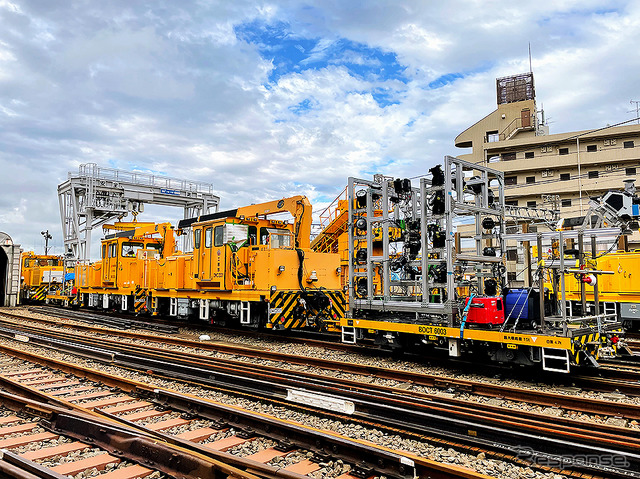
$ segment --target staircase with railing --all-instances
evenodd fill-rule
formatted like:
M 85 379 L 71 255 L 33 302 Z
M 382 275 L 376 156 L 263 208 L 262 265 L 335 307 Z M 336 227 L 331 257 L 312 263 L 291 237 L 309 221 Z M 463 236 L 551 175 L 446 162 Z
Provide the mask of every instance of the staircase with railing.
M 534 114 L 514 118 L 502 131 L 499 135 L 499 140 L 502 141 L 511 139 L 514 136 L 521 131 L 532 130 L 536 129 L 536 119 Z
M 347 230 L 348 216 L 347 189 L 345 188 L 333 201 L 328 207 L 319 214 L 321 232 L 312 240 L 311 247 L 314 251 L 321 252 L 329 252 L 338 253 L 338 238 Z

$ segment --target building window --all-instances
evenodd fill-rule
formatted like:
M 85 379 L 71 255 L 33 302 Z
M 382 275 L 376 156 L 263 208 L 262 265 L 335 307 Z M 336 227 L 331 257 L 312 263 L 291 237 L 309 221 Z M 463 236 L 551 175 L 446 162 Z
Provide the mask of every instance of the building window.
M 558 151 L 559 155 L 568 155 L 569 153 L 569 148 L 559 148 Z
M 589 171 L 588 174 L 588 178 L 592 179 L 594 178 L 598 178 L 599 176 L 599 171 Z
M 516 153 L 514 152 L 510 153 L 503 153 L 502 156 L 502 160 L 505 161 L 511 161 L 516 159 Z
M 506 206 L 518 206 L 518 200 L 506 200 L 505 203 Z
M 517 185 L 517 176 L 512 176 L 508 177 L 505 177 L 504 179 L 505 185 Z
M 636 175 L 636 168 L 634 167 L 629 167 L 625 169 L 626 175 Z
M 508 249 L 510 250 L 506 250 L 506 260 L 509 261 L 517 261 L 517 249 Z
M 534 200 L 532 201 L 527 201 L 527 207 L 530 208 L 535 208 L 536 206 L 536 201 Z
M 564 207 L 570 207 L 572 204 L 572 200 L 570 199 L 562 199 L 561 202 L 561 206 Z
M 507 280 L 510 282 L 516 281 L 517 276 L 515 272 L 507 272 Z
M 628 141 L 624 141 L 623 145 L 625 149 L 626 148 L 634 148 L 634 141 L 632 140 Z
M 570 173 L 563 173 L 561 174 L 560 175 L 560 180 L 562 181 L 566 181 L 570 180 Z
M 486 134 L 486 141 L 489 142 L 495 142 L 499 141 L 499 133 L 496 129 L 495 131 L 487 131 Z
M 525 152 L 525 158 L 527 159 L 534 158 L 534 152 L 532 151 L 528 152 Z
M 530 177 L 526 177 L 526 183 L 528 184 L 532 184 L 536 182 L 535 176 L 528 176 Z
M 597 145 L 587 145 L 586 151 L 589 152 L 596 152 L 597 150 Z

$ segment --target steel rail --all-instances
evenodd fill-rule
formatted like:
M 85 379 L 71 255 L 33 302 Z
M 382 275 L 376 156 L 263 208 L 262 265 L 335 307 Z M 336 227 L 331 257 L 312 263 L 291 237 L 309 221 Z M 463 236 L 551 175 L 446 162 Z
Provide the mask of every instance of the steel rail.
M 156 437 L 138 429 L 133 429 L 87 410 L 67 403 L 51 404 L 20 396 L 0 390 L 0 403 L 11 409 L 19 412 L 26 417 L 32 417 L 39 420 L 38 425 L 46 430 L 87 444 L 87 447 L 98 447 L 112 455 L 173 476 L 188 479 L 207 477 L 222 479 L 233 477 L 240 479 L 258 479 L 275 477 L 267 475 L 262 476 L 249 473 L 239 468 L 190 453 L 163 441 L 158 441 Z M 32 474 L 39 478 L 58 479 L 68 476 L 58 474 L 9 451 L 3 450 L 0 465 L 7 464 L 11 466 L 5 473 L 18 477 L 25 478 Z M 4 386 L 12 382 L 4 378 L 0 378 Z
M 240 408 L 165 389 L 155 388 L 142 383 L 54 359 L 0 345 L 0 351 L 25 360 L 45 365 L 51 369 L 52 374 L 61 371 L 98 382 L 109 388 L 115 388 L 152 401 L 162 407 L 168 407 L 215 421 L 222 427 L 229 422 L 235 429 L 257 430 L 268 435 L 284 438 L 287 443 L 301 443 L 305 448 L 317 451 L 330 451 L 330 456 L 354 463 L 354 471 L 360 470 L 366 473 L 363 477 L 381 474 L 393 479 L 415 477 L 482 479 L 488 476 L 454 465 L 442 464 L 404 452 L 400 453 L 368 442 L 345 438 L 336 433 L 323 431 Z M 247 469 L 261 477 L 288 479 L 301 479 L 302 476 L 259 463 L 223 452 L 204 448 L 198 444 L 161 433 L 98 410 L 89 411 L 62 399 L 0 375 L 3 388 L 12 391 L 14 395 L 19 393 L 41 403 L 62 408 L 75 408 L 87 414 L 102 416 L 186 450 L 193 451 L 212 460 Z
M 595 434 L 591 429 L 579 431 L 576 425 L 572 430 L 544 428 L 535 425 L 479 416 L 477 411 L 452 413 L 449 408 L 437 407 L 430 401 L 421 402 L 395 398 L 389 393 L 382 395 L 380 389 L 371 392 L 360 386 L 358 391 L 354 384 L 347 389 L 324 378 L 311 383 L 308 375 L 298 380 L 293 373 L 279 374 L 278 381 L 287 381 L 285 385 L 274 382 L 275 372 L 255 373 L 253 364 L 239 376 L 242 366 L 218 368 L 206 363 L 206 357 L 187 356 L 184 352 L 175 353 L 165 350 L 155 350 L 143 358 L 139 346 L 98 339 L 104 348 L 109 348 L 112 360 L 105 359 L 110 353 L 103 354 L 100 360 L 137 369 L 148 370 L 169 377 L 195 381 L 213 386 L 230 388 L 268 399 L 283 398 L 294 388 L 305 389 L 315 389 L 319 392 L 328 391 L 335 399 L 343 400 L 347 397 L 356 404 L 354 417 L 361 417 L 402 428 L 432 435 L 452 437 L 459 441 L 510 452 L 534 445 L 540 456 L 569 454 L 625 456 L 636 471 L 640 469 L 640 455 L 635 453 L 640 447 L 638 441 L 631 438 L 617 439 L 613 435 Z M 29 332 L 30 341 L 66 350 L 69 346 L 68 335 L 65 340 L 45 338 Z M 575 463 L 573 467 L 600 470 L 597 466 Z M 95 357 L 95 346 L 88 345 L 90 356 Z M 74 339 L 90 344 L 93 339 L 83 338 Z M 82 346 L 72 345 L 73 352 L 79 351 Z
M 574 395 L 568 395 L 536 390 L 531 390 L 480 381 L 445 377 L 437 375 L 410 371 L 355 364 L 346 362 L 286 354 L 247 347 L 217 343 L 209 343 L 169 337 L 150 336 L 127 331 L 115 331 L 81 325 L 67 325 L 48 320 L 3 312 L 0 315 L 22 320 L 37 322 L 90 332 L 116 335 L 127 338 L 174 345 L 274 361 L 283 361 L 290 364 L 310 366 L 362 375 L 372 375 L 379 378 L 402 382 L 424 387 L 442 389 L 533 404 L 550 407 L 567 409 L 590 414 L 602 414 L 636 420 L 640 419 L 640 410 L 637 406 Z M 575 375 L 572 380 L 582 386 L 605 392 L 617 391 L 632 395 L 640 395 L 640 383 L 636 382 L 632 383 L 603 378 L 594 378 Z M 16 326 L 16 322 L 0 320 L 0 324 Z

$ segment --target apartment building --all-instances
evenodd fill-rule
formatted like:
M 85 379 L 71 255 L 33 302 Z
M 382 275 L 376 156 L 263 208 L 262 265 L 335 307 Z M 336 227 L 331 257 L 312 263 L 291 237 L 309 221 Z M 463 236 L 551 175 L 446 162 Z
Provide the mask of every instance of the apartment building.
M 497 79 L 497 109 L 490 113 L 458 135 L 455 140 L 455 146 L 462 148 L 472 148 L 471 153 L 458 155 L 462 159 L 481 164 L 486 164 L 505 173 L 505 197 L 507 204 L 535 208 L 558 208 L 563 218 L 582 216 L 588 209 L 589 197 L 598 196 L 610 189 L 621 189 L 625 179 L 635 179 L 640 169 L 640 124 L 627 124 L 619 126 L 608 126 L 594 125 L 594 129 L 554 134 L 549 134 L 549 129 L 544 120 L 544 112 L 537 112 L 534 80 L 532 72 Z

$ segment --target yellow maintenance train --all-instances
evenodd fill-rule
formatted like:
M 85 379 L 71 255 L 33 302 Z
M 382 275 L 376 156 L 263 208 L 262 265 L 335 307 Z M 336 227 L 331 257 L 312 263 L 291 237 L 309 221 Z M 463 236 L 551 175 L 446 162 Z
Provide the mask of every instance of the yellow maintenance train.
M 21 275 L 20 298 L 20 302 L 39 302 L 44 301 L 47 295 L 54 294 L 60 291 L 63 283 L 65 274 L 63 258 L 55 255 L 38 255 L 31 251 L 29 252 L 23 252 L 21 256 Z
M 605 307 L 572 312 L 572 265 L 563 261 L 571 242 L 625 234 L 640 202 L 633 191 L 608 193 L 620 196 L 620 208 L 593 210 L 609 222 L 620 217 L 618 226 L 583 227 L 579 230 L 506 233 L 506 221 L 527 221 L 527 217 L 509 210 L 504 200 L 504 178 L 502 172 L 447 156 L 443 165 L 432 168 L 416 188 L 409 180 L 376 175 L 372 180 L 349 178 L 348 187 L 328 214 L 324 231 L 311 242 L 312 207 L 305 196 L 296 196 L 182 220 L 175 226 L 168 223 L 120 222 L 106 226 L 99 262 L 76 264 L 73 291 L 49 295 L 47 299 L 92 308 L 198 320 L 212 324 L 277 330 L 304 329 L 341 333 L 343 343 L 373 343 L 386 348 L 435 348 L 453 357 L 470 354 L 504 363 L 541 366 L 546 371 L 568 372 L 572 366 L 590 364 L 625 351 L 620 311 L 607 311 L 606 305 L 632 285 L 635 268 L 613 255 L 603 257 L 616 265 L 592 264 L 578 274 L 579 281 L 590 275 L 607 282 L 606 270 L 613 269 L 622 286 L 602 284 L 598 304 Z M 506 265 L 506 242 L 539 243 L 540 249 L 559 244 L 558 262 L 537 262 L 534 284 L 525 289 L 510 289 Z M 543 277 L 570 278 L 550 295 L 545 292 Z M 185 252 L 177 250 L 177 236 L 187 237 Z M 457 228 L 463 224 L 472 232 L 466 240 Z
M 79 302 L 83 305 L 96 308 L 136 312 L 147 311 L 154 315 L 199 319 L 213 324 L 284 329 L 306 328 L 316 330 L 336 330 L 346 308 L 345 296 L 340 283 L 341 269 L 338 254 L 316 252 L 310 249 L 311 205 L 305 196 L 296 196 L 180 221 L 176 229 L 168 223 L 118 223 L 105 227 L 108 233 L 102 241 L 101 260 L 90 264 L 79 264 L 76 268 L 76 285 Z M 194 250 L 184 253 L 176 250 L 175 236 L 184 233 L 189 227 Z M 287 212 L 294 218 L 291 222 L 273 217 Z

